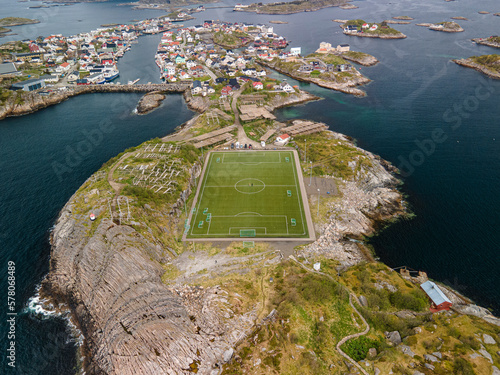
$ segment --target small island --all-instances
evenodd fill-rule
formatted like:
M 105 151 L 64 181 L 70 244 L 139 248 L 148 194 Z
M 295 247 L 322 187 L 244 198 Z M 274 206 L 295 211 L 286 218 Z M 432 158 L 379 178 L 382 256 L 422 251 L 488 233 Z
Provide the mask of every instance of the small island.
M 259 3 L 255 3 L 248 5 L 236 4 L 233 10 L 235 11 L 254 12 L 260 14 L 291 14 L 305 12 L 315 11 L 326 8 L 338 6 L 347 4 L 345 0 L 297 0 L 289 2 Z
M 26 18 L 18 17 L 6 17 L 0 19 L 0 27 L 6 27 L 24 25 L 31 24 L 35 24 L 40 22 L 39 20 Z
M 500 55 L 496 54 L 491 55 L 473 56 L 469 58 L 463 59 L 457 59 L 451 60 L 459 65 L 474 69 L 481 72 L 486 75 L 492 78 L 496 79 L 500 79 Z
M 343 34 L 361 37 L 366 37 L 386 39 L 399 39 L 406 38 L 406 35 L 388 26 L 388 22 L 384 21 L 380 23 L 368 23 L 361 19 L 354 20 L 350 20 L 340 26 L 343 30 Z
M 465 17 L 459 16 L 455 16 L 457 17 L 451 17 L 451 19 L 458 20 L 463 20 L 467 21 L 468 19 Z
M 500 37 L 498 36 L 491 36 L 487 38 L 475 38 L 471 40 L 475 42 L 475 43 L 484 45 L 496 48 L 500 48 Z
M 396 16 L 391 18 L 394 18 L 392 19 L 399 20 L 404 20 L 409 21 L 414 19 L 414 18 L 407 16 Z
M 452 33 L 459 32 L 463 32 L 464 30 L 460 25 L 454 22 L 440 22 L 442 23 L 435 24 L 431 24 L 429 27 L 430 30 L 445 32 Z

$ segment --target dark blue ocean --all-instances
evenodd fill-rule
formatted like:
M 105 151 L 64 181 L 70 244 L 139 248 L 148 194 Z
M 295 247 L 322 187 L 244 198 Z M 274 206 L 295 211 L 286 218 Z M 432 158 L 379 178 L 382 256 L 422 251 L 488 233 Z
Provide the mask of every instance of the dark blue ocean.
M 374 54 L 382 63 L 360 70 L 374 81 L 365 87 L 368 97 L 357 98 L 305 84 L 300 87 L 326 99 L 277 111 L 279 119 L 308 118 L 325 122 L 331 129 L 354 137 L 360 146 L 383 157 L 402 169 L 404 184 L 401 188 L 415 217 L 411 220 L 400 220 L 370 240 L 377 255 L 391 267 L 405 266 L 427 272 L 431 278 L 448 283 L 481 304 L 499 311 L 500 258 L 498 254 L 500 193 L 500 81 L 491 81 L 478 72 L 455 65 L 449 59 L 499 52 L 494 49 L 473 44 L 470 39 L 499 33 L 500 17 L 481 15 L 478 11 L 499 12 L 496 0 L 471 3 L 462 1 L 430 3 L 405 0 L 396 2 L 374 1 L 354 1 L 359 10 L 326 9 L 321 11 L 287 16 L 270 16 L 231 12 L 228 8 L 208 9 L 185 25 L 196 24 L 205 19 L 214 19 L 256 22 L 283 20 L 290 23 L 274 26 L 276 31 L 292 41 L 292 46 L 301 46 L 304 54 L 314 51 L 320 42 L 349 43 L 352 49 Z M 129 94 L 97 94 L 77 97 L 30 115 L 0 121 L 0 289 L 2 314 L 0 318 L 0 372 L 8 374 L 76 374 L 76 342 L 63 317 L 48 317 L 27 306 L 48 269 L 50 249 L 49 234 L 60 210 L 82 183 L 105 162 L 128 147 L 168 133 L 193 116 L 179 95 L 171 95 L 158 110 L 144 117 L 132 113 L 141 95 Z M 13 0 L 2 1 L 1 16 L 22 16 L 41 19 L 40 24 L 12 28 L 17 35 L 0 39 L 0 43 L 55 33 L 67 35 L 90 30 L 104 23 L 128 21 L 162 15 L 161 11 L 144 10 L 136 11 L 112 2 L 37 9 L 26 9 L 40 2 L 19 3 Z M 380 21 L 400 14 L 416 18 L 411 24 L 393 26 L 409 37 L 403 40 L 383 40 L 347 37 L 331 19 L 363 18 L 367 21 Z M 159 36 L 142 37 L 119 63 L 121 83 L 140 77 L 142 82 L 157 82 L 159 77 L 153 59 Z M 10 260 L 16 266 L 16 369 L 9 368 L 6 355 L 8 347 L 7 267 Z M 53 169 L 90 133 L 105 123 L 110 130 L 84 157 L 62 174 Z M 465 29 L 464 33 L 451 34 L 435 32 L 413 25 L 418 22 L 441 22 L 453 16 L 465 16 L 469 21 L 458 21 Z

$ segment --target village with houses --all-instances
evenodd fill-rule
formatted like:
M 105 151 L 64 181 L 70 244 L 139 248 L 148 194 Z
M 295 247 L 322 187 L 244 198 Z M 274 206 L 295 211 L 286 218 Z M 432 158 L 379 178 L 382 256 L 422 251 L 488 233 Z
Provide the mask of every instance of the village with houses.
M 52 96 L 56 92 L 66 95 L 63 100 L 77 92 L 96 92 L 101 87 L 101 92 L 136 91 L 147 92 L 138 106 L 138 114 L 144 114 L 158 107 L 164 98 L 162 91 L 182 91 L 189 106 L 201 113 L 190 123 L 189 131 L 184 134 L 184 140 L 190 140 L 198 147 L 221 145 L 236 147 L 263 147 L 270 142 L 276 146 L 285 146 L 293 136 L 324 131 L 324 124 L 280 124 L 271 112 L 276 108 L 319 98 L 300 90 L 298 86 L 284 79 L 280 81 L 268 75 L 270 68 L 301 81 L 310 81 L 331 89 L 362 96 L 364 92 L 354 87 L 370 81 L 344 59 L 351 52 L 348 44 L 339 44 L 336 48 L 326 42 L 321 42 L 316 53 L 303 57 L 301 47 L 288 48 L 287 39 L 275 33 L 272 26 L 261 24 L 235 23 L 207 20 L 200 25 L 185 27 L 176 24 L 168 16 L 125 25 L 115 25 L 68 37 L 60 35 L 8 43 L 1 46 L 0 83 L 3 105 L 9 96 L 27 92 L 31 95 Z M 163 84 L 136 84 L 139 79 L 125 83 L 117 82 L 119 71 L 117 65 L 118 60 L 137 43 L 140 35 L 162 34 L 154 58 Z M 183 13 L 174 17 L 185 17 Z M 359 62 L 351 55 L 353 61 Z

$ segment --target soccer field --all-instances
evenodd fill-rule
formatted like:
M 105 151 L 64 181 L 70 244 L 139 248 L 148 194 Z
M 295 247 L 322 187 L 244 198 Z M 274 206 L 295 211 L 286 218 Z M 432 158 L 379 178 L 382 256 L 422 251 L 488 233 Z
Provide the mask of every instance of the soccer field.
M 304 210 L 304 204 L 299 184 L 299 179 L 293 151 L 232 151 L 230 152 L 212 152 L 209 156 L 197 199 L 194 203 L 186 228 L 186 238 L 288 238 L 308 238 L 308 228 Z

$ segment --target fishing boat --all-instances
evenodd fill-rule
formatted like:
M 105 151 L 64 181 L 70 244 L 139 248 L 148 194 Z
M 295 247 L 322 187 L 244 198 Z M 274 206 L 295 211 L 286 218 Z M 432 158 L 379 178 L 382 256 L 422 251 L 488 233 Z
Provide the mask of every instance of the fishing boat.
M 105 80 L 105 82 L 109 82 L 113 80 L 119 76 L 119 70 L 114 66 L 110 68 L 105 68 L 103 72 L 103 76 Z

